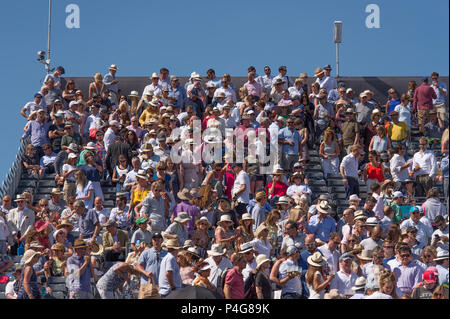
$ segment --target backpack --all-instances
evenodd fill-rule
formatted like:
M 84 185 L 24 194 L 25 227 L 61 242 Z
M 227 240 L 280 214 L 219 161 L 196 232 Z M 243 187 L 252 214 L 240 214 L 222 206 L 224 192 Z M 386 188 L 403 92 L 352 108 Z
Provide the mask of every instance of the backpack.
M 226 276 L 228 273 L 232 268 L 224 268 L 220 273 L 218 277 L 217 286 L 217 293 L 223 297 L 224 297 L 223 289 L 225 284 L 225 280 Z

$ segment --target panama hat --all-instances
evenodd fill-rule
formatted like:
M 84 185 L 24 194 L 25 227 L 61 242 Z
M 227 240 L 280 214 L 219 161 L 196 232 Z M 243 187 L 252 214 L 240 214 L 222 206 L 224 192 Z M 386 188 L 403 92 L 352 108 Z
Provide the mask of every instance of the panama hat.
M 257 262 L 256 270 L 258 270 L 264 263 L 272 261 L 264 254 L 259 254 L 256 258 L 256 264 Z
M 354 287 L 353 285 L 352 290 L 356 291 L 359 290 L 364 290 L 366 285 L 366 278 L 364 277 L 358 277 L 356 281 L 355 282 Z
M 200 257 L 199 253 L 198 248 L 194 247 L 188 247 L 186 251 L 191 254 L 199 258 L 200 258 Z
M 326 200 L 322 201 L 321 202 L 317 207 L 316 205 L 316 207 L 318 211 L 325 214 L 329 214 L 331 211 L 331 207 L 328 203 L 328 201 L 324 201 Z
M 252 215 L 248 213 L 244 213 L 241 218 L 241 220 L 250 220 L 254 221 L 254 219 L 250 216 Z
M 45 247 L 42 245 L 37 241 L 32 241 L 29 246 L 30 249 L 42 249 Z
M 193 197 L 192 196 L 190 193 L 190 192 L 187 188 L 183 188 L 180 192 L 177 193 L 178 198 L 182 200 L 188 200 L 186 201 L 192 200 Z
M 136 177 L 138 177 L 146 180 L 148 179 L 148 175 L 147 175 L 145 170 L 141 169 L 140 169 L 136 175 Z
M 104 250 L 103 245 L 100 244 L 96 242 L 93 243 L 89 245 L 91 246 L 89 246 L 91 250 L 90 255 L 97 256 L 101 255 L 102 254 Z
M 323 257 L 321 253 L 316 251 L 310 256 L 307 259 L 308 264 L 317 267 L 323 267 L 327 263 L 325 259 Z
M 26 195 L 20 194 L 19 193 L 14 201 L 16 202 L 21 201 L 25 201 L 27 200 L 25 196 Z
M 187 212 L 180 212 L 174 220 L 175 221 L 180 222 L 178 223 L 183 223 L 191 220 L 192 219 L 188 214 Z
M 255 232 L 256 237 L 258 237 L 261 232 L 265 230 L 268 230 L 268 227 L 263 223 L 261 224 L 260 224 L 257 228 Z
M 319 67 L 320 68 L 316 68 L 315 73 L 316 78 L 318 75 L 319 77 L 319 75 L 324 73 L 324 70 L 323 69 Z
M 216 223 L 220 225 L 221 223 L 225 222 L 229 222 L 233 223 L 233 222 L 230 216 L 228 215 L 223 215 L 219 218 L 221 219 Z
M 57 243 L 51 246 L 51 250 L 56 250 L 56 251 L 60 250 L 61 251 L 65 251 L 65 247 L 64 245 L 60 243 Z
M 118 68 L 115 64 L 113 64 L 108 68 L 111 69 L 116 70 L 117 72 Z
M 213 256 L 221 256 L 225 254 L 227 250 L 223 248 L 220 244 L 214 244 L 211 246 L 211 250 L 208 250 L 207 253 L 208 255 Z
M 208 224 L 207 228 L 210 228 L 211 227 L 211 223 L 209 221 L 207 217 L 204 216 L 200 218 L 196 221 L 196 224 L 197 228 L 199 224 L 203 222 Z
M 181 247 L 178 239 L 168 239 L 166 243 L 165 242 L 165 246 L 166 248 L 175 249 L 179 249 L 183 248 Z
M 362 260 L 369 261 L 373 260 L 372 259 L 372 250 L 363 249 L 361 253 L 357 255 L 358 258 Z
M 449 258 L 449 255 L 447 250 L 439 250 L 437 253 L 437 257 L 433 260 L 435 261 L 444 260 Z
M 133 98 L 140 98 L 139 93 L 138 95 L 138 91 L 133 90 L 133 92 L 132 90 L 129 96 L 128 94 L 128 97 Z
M 239 252 L 240 254 L 244 254 L 251 251 L 254 251 L 254 248 L 252 243 L 251 242 L 248 242 L 241 244 Z

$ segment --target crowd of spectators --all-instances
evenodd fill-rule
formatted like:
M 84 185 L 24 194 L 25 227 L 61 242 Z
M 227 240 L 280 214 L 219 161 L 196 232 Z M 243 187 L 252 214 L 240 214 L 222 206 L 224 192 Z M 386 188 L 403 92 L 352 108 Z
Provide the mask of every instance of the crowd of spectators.
M 187 286 L 205 287 L 214 295 L 230 299 L 398 299 L 431 299 L 448 298 L 448 148 L 449 142 L 447 88 L 436 72 L 417 83 L 411 80 L 406 93 L 389 88 L 387 101 L 377 101 L 370 90 L 357 92 L 332 76 L 331 65 L 316 68 L 311 82 L 305 72 L 295 79 L 287 76 L 287 66 L 280 66 L 274 77 L 269 66 L 264 67 L 264 75 L 258 75 L 254 66 L 248 67 L 248 81 L 241 87 L 236 87 L 229 73 L 217 78 L 214 69 L 208 69 L 205 79 L 194 71 L 185 85 L 165 67 L 152 75 L 141 96 L 136 90 L 123 94 L 116 64 L 111 65 L 107 74 L 95 73 L 87 93 L 80 91 L 73 80 L 66 81 L 64 67 L 59 67 L 45 78 L 44 84 L 20 112 L 27 120 L 22 139 L 28 143 L 23 159 L 23 173 L 38 180 L 54 175 L 56 185 L 49 197 L 33 201 L 33 190 L 3 198 L 0 210 L 0 278 L 6 285 L 5 296 L 9 299 L 54 298 L 49 281 L 64 276 L 69 299 L 164 298 Z M 321 158 L 321 168 L 327 187 L 336 176 L 344 187 L 347 206 L 339 212 L 331 194 L 317 194 L 312 191 L 313 178 L 307 174 L 312 152 Z M 114 208 L 104 207 L 106 199 L 102 189 L 106 184 L 115 188 Z M 242 158 L 223 151 L 237 144 L 243 144 Z M 367 195 L 364 199 L 359 185 L 367 185 Z M 444 198 L 440 198 L 439 185 L 443 185 Z M 231 139 L 225 140 L 226 133 L 232 130 Z M 419 138 L 418 150 L 412 141 Z

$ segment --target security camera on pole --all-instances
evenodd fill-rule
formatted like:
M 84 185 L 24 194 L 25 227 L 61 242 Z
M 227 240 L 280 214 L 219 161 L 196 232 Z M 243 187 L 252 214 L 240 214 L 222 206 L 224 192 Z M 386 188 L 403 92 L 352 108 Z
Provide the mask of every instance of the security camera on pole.
M 43 64 L 44 64 L 47 74 L 54 71 L 54 67 L 53 70 L 50 66 L 51 61 L 50 58 L 50 49 L 51 29 L 51 16 L 52 0 L 49 0 L 49 12 L 48 31 L 48 35 L 47 52 L 48 58 L 46 61 L 45 58 L 46 53 L 43 51 L 38 51 L 37 56 L 38 54 L 38 58 L 37 61 Z
M 342 21 L 335 21 L 334 24 L 334 43 L 336 43 L 336 64 L 337 74 L 336 78 L 338 79 L 340 74 L 339 71 L 339 45 L 342 41 Z

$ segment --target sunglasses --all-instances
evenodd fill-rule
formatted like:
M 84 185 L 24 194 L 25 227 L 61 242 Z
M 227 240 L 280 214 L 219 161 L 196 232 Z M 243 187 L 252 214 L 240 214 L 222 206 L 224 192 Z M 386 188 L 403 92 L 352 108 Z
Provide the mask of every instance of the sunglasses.
M 395 248 L 392 246 L 383 246 L 383 248 L 391 249 Z
M 404 254 L 399 256 L 402 258 L 407 258 L 411 256 L 410 254 Z

